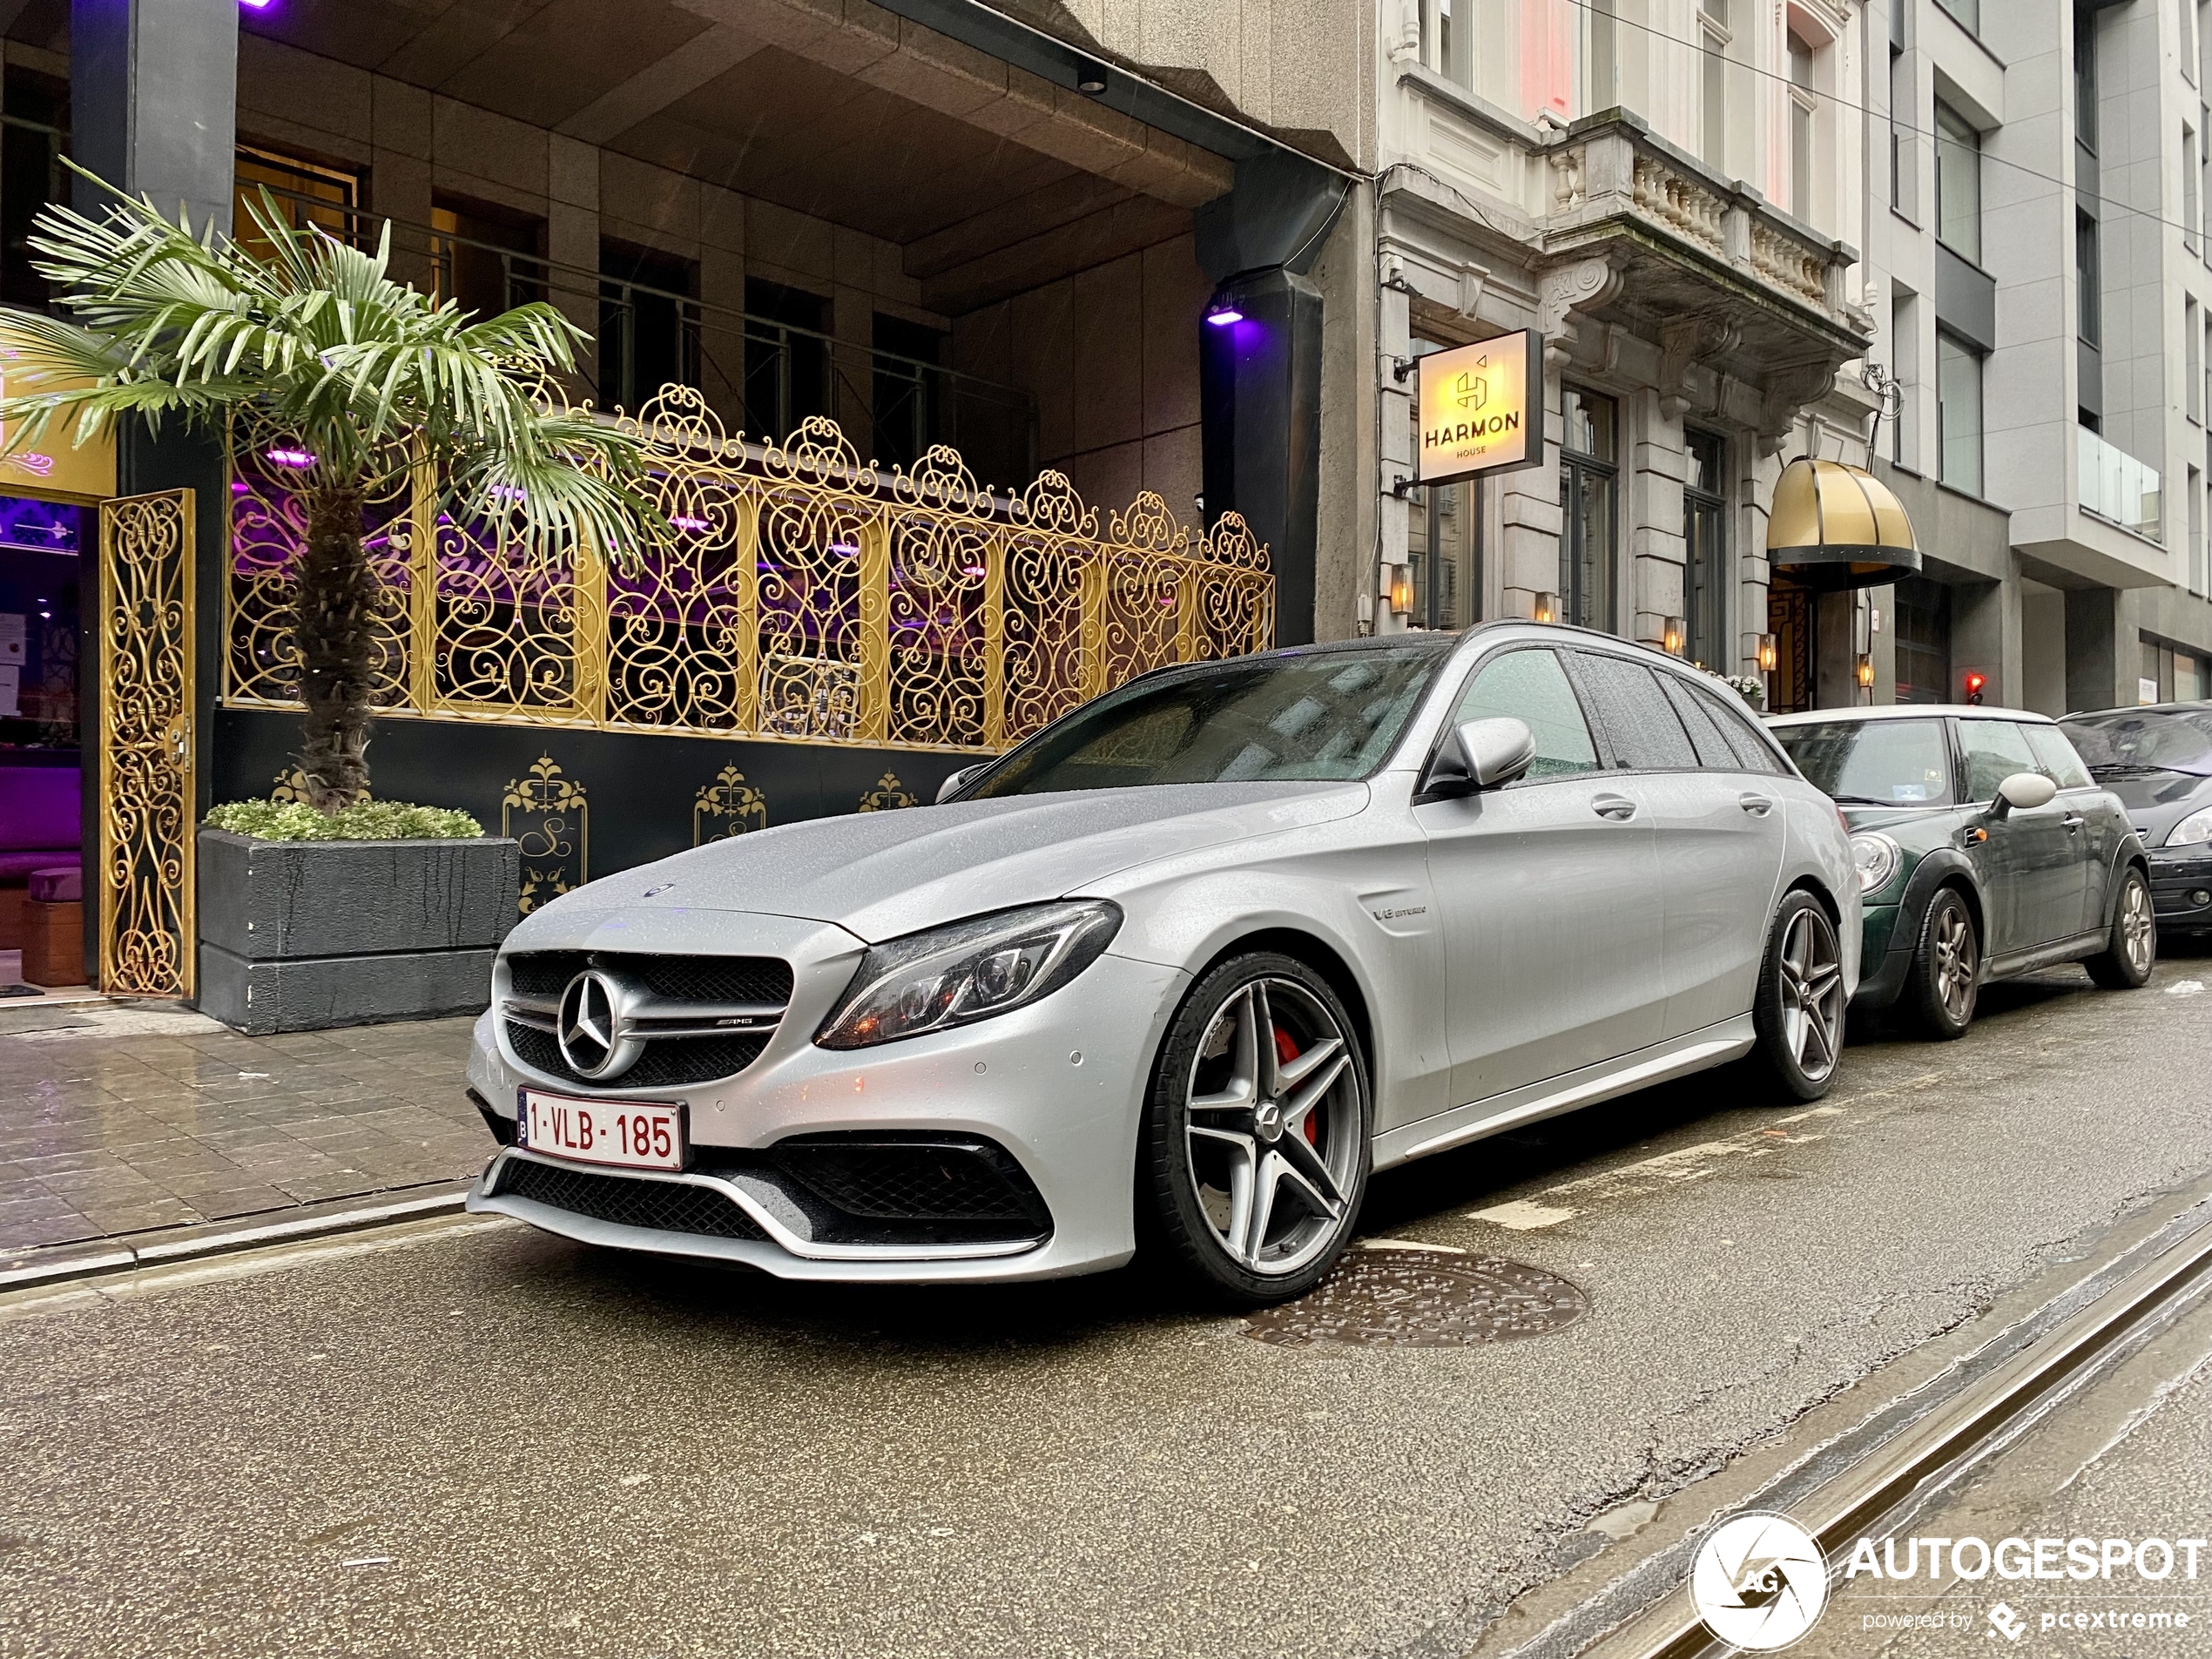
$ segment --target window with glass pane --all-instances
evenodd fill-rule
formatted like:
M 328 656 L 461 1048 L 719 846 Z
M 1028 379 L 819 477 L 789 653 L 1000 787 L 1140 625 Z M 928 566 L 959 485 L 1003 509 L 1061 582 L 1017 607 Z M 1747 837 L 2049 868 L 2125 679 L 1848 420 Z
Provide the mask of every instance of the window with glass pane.
M 1487 718 L 1510 717 L 1524 721 L 1535 737 L 1535 758 L 1525 776 L 1535 781 L 1596 771 L 1597 755 L 1579 703 L 1554 652 L 1542 649 L 1514 650 L 1486 664 L 1476 675 L 1455 711 L 1454 724 Z
M 1595 112 L 1617 105 L 1617 0 L 1585 0 L 1587 27 L 1585 92 L 1585 112 Z
M 2101 297 L 2098 226 L 2093 216 L 2077 211 L 2075 236 L 2078 313 L 2077 324 L 2080 335 L 2084 342 L 2096 347 L 2101 341 Z
M 2185 248 L 2195 252 L 2198 246 L 2200 208 L 2199 189 L 2200 184 L 2196 152 L 2197 135 L 2192 129 L 2184 125 L 2182 138 L 2182 233 Z
M 1937 338 L 1937 384 L 1940 441 L 1940 478 L 1944 484 L 1979 496 L 1983 490 L 1983 367 L 1981 355 L 1970 346 L 1939 330 Z
M 1938 704 L 1950 701 L 1952 620 L 1950 589 L 1945 584 L 1919 577 L 1901 579 L 1893 590 L 1895 642 L 1896 702 L 1902 704 Z
M 1727 644 L 1726 598 L 1728 577 L 1725 536 L 1724 466 L 1725 442 L 1716 434 L 1693 432 L 1687 434 L 1684 502 L 1686 563 L 1685 582 L 1688 632 L 1686 652 L 1693 661 L 1726 671 L 1730 655 Z
M 1417 487 L 1408 491 L 1408 565 L 1413 584 L 1413 609 L 1406 620 L 1411 627 L 1457 631 L 1480 620 L 1479 570 L 1475 556 L 1474 490 L 1470 483 Z M 1441 348 L 1434 342 L 1416 339 L 1412 348 L 1417 357 Z M 1409 410 L 1409 417 L 1418 425 L 1418 408 Z
M 1960 745 L 1965 753 L 1968 772 L 1966 799 L 1973 802 L 1993 801 L 1999 785 L 2008 776 L 2040 770 L 2021 727 L 2009 721 L 1974 718 L 1959 721 Z
M 1953 770 L 1940 720 L 1914 718 L 1809 723 L 1777 727 L 1775 733 L 1808 781 L 1833 799 L 1847 804 L 1923 806 L 1951 804 Z
M 1979 0 L 1937 0 L 1937 3 L 1971 33 L 1978 34 L 1980 11 Z
M 1607 631 L 1613 627 L 1613 580 L 1615 558 L 1616 415 L 1613 401 L 1570 386 L 1562 388 L 1562 428 L 1561 503 L 1564 523 L 1561 539 L 1559 590 L 1564 621 Z
M 1815 109 L 1814 96 L 1814 47 L 1792 30 L 1787 35 L 1790 81 L 1790 113 L 1791 140 L 1791 212 L 1801 219 L 1811 220 L 1813 212 Z
M 1939 240 L 1962 257 L 1978 264 L 1981 256 L 1980 136 L 1977 130 L 1939 100 L 1935 105 L 1937 178 L 1937 231 Z
M 2096 8 L 2076 3 L 2074 20 L 2075 131 L 2076 143 L 2094 154 L 2097 151 L 2099 102 L 2097 91 Z
M 1700 764 L 1688 733 L 1649 666 L 1598 652 L 1571 652 L 1574 676 L 1588 698 L 1597 725 L 1606 738 L 1612 765 L 1624 771 L 1691 770 Z
M 1727 167 L 1728 58 L 1727 50 L 1731 36 L 1730 23 L 1730 0 L 1702 0 L 1700 17 L 1703 120 L 1702 159 L 1716 172 L 1724 172 Z

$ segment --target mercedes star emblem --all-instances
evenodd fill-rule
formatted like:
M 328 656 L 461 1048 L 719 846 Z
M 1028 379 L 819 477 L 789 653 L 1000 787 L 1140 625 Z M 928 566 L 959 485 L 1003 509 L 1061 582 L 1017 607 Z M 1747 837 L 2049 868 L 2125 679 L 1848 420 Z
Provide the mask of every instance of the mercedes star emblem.
M 630 1069 L 639 1055 L 643 1045 L 617 1033 L 630 996 L 620 982 L 601 970 L 587 969 L 572 979 L 563 992 L 559 1008 L 556 1039 L 564 1060 L 579 1076 L 596 1081 L 610 1080 Z

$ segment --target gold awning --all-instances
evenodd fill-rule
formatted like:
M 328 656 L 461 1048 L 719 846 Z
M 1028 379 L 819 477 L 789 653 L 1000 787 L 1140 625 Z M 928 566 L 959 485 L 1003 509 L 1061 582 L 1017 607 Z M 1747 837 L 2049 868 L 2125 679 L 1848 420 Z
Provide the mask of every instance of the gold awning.
M 1830 590 L 1881 585 L 1919 572 L 1922 563 L 1908 515 L 1892 490 L 1867 470 L 1835 461 L 1803 457 L 1786 465 L 1777 482 L 1768 527 L 1767 554 L 1771 566 L 1804 587 Z

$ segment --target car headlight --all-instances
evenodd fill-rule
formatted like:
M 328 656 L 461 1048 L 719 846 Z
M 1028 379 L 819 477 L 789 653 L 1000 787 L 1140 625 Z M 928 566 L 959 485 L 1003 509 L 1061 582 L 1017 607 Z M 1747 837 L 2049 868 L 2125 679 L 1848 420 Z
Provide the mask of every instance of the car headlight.
M 1862 894 L 1871 894 L 1883 887 L 1894 876 L 1902 857 L 1898 844 L 1887 835 L 1871 832 L 1862 832 L 1851 836 L 1850 846 Z
M 983 915 L 887 942 L 869 949 L 846 995 L 826 1017 L 815 1036 L 817 1045 L 832 1049 L 860 1049 L 987 1019 L 1035 1001 L 1074 979 L 1104 951 L 1123 921 L 1120 907 L 1103 900 L 1040 905 Z
M 2163 843 L 2168 846 L 2180 846 L 2212 842 L 2212 807 L 2207 807 L 2188 815 L 2175 825 Z

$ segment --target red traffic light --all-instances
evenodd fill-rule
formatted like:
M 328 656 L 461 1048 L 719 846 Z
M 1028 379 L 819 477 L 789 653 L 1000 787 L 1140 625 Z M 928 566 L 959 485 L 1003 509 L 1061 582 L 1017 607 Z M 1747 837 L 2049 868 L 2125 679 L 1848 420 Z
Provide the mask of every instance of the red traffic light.
M 1979 705 L 1982 700 L 1982 694 L 1986 683 L 1985 675 L 1978 672 L 1969 672 L 1965 678 L 1966 701 L 1970 705 Z

